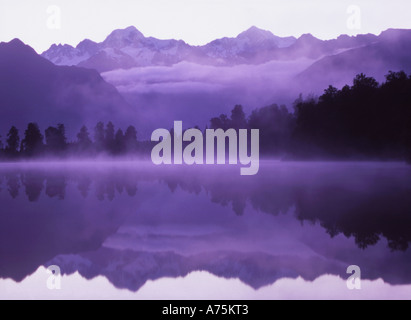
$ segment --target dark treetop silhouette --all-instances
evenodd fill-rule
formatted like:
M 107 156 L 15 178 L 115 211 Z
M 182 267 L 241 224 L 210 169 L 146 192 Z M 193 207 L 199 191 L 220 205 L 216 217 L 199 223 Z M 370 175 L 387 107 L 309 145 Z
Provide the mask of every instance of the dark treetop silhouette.
M 247 118 L 241 105 L 236 105 L 229 116 L 223 114 L 210 120 L 210 127 L 214 129 L 243 128 L 260 129 L 260 151 L 267 156 L 302 158 L 411 160 L 411 77 L 403 72 L 389 72 L 384 83 L 380 84 L 373 78 L 362 74 L 356 76 L 351 87 L 347 85 L 340 89 L 330 86 L 320 97 L 298 98 L 294 104 L 295 113 L 291 113 L 285 106 L 272 105 L 254 110 Z M 65 125 L 60 124 L 55 127 L 50 127 L 45 130 L 45 140 L 37 124 L 33 123 L 29 124 L 19 147 L 19 131 L 13 126 L 8 133 L 5 147 L 0 146 L 1 155 L 6 158 L 47 156 L 94 156 L 103 152 L 110 155 L 139 154 L 149 155 L 152 145 L 151 141 L 137 141 L 137 131 L 134 126 L 129 126 L 124 133 L 122 129 L 115 130 L 113 122 L 106 123 L 99 122 L 94 129 L 94 142 L 90 137 L 87 127 L 83 126 L 77 136 L 77 141 L 67 142 Z

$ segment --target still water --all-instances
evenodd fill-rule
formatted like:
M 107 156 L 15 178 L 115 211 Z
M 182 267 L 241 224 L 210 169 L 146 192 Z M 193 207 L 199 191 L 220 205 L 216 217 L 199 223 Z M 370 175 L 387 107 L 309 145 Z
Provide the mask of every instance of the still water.
M 401 163 L 337 162 L 281 162 L 267 161 L 261 163 L 257 176 L 240 176 L 238 166 L 158 167 L 148 163 L 132 162 L 34 163 L 0 164 L 0 298 L 136 298 L 151 299 L 208 298 L 239 299 L 316 298 L 411 298 L 411 167 Z M 352 264 L 361 268 L 362 290 L 349 290 L 346 285 L 347 269 Z M 49 276 L 46 267 L 57 265 L 62 273 L 60 290 L 48 290 L 46 283 Z

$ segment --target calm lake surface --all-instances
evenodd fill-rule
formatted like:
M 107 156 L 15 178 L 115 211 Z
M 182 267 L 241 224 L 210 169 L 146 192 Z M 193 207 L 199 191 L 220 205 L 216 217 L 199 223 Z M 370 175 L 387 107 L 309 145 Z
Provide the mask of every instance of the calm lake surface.
M 72 298 L 117 297 L 170 299 L 175 298 L 296 298 L 313 297 L 309 292 L 321 293 L 325 297 L 362 297 L 372 297 L 411 298 L 411 256 L 409 248 L 411 237 L 411 167 L 401 163 L 335 162 L 267 162 L 262 162 L 257 176 L 240 176 L 240 168 L 236 166 L 155 166 L 149 163 L 129 162 L 103 163 L 38 163 L 0 164 L 0 298 L 16 298 L 68 297 Z M 360 266 L 363 285 L 361 295 L 346 287 L 347 269 L 350 264 Z M 46 284 L 49 275 L 46 268 L 56 264 L 62 272 L 61 290 L 48 290 Z

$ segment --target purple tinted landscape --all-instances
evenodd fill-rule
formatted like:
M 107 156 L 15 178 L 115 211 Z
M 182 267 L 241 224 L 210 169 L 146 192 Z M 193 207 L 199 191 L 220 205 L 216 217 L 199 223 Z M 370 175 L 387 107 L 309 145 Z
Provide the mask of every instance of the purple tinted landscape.
M 103 275 L 113 286 L 136 292 L 149 281 L 169 277 L 184 277 L 195 271 L 206 271 L 213 275 L 227 279 L 237 278 L 257 290 L 283 278 L 301 278 L 311 281 L 326 274 L 347 278 L 346 269 L 349 264 L 361 265 L 363 280 L 381 279 L 392 286 L 410 284 L 410 228 L 409 201 L 411 170 L 407 165 L 396 163 L 335 163 L 263 162 L 259 175 L 248 178 L 238 176 L 233 169 L 218 167 L 203 169 L 197 167 L 160 169 L 148 163 L 65 163 L 9 165 L 0 169 L 1 202 L 6 209 L 1 216 L 1 277 L 20 282 L 42 266 L 58 265 L 64 274 L 70 275 L 76 272 L 88 280 Z
M 112 31 L 101 43 L 86 39 L 76 46 L 55 44 L 41 54 L 19 39 L 0 43 L 0 288 L 0 298 L 96 298 L 118 297 L 151 299 L 208 298 L 270 299 L 279 298 L 406 298 L 411 296 L 411 196 L 411 29 L 389 29 L 379 34 L 343 35 L 331 40 L 321 40 L 308 33 L 297 37 L 279 37 L 268 31 L 253 26 L 235 37 L 217 39 L 201 46 L 193 46 L 181 40 L 163 40 L 146 36 L 132 26 Z M 260 129 L 260 169 L 256 176 L 240 177 L 238 166 L 220 165 L 189 166 L 183 165 L 155 166 L 150 162 L 151 132 L 158 128 L 170 129 L 175 121 L 182 121 L 185 129 Z M 63 276 L 60 297 L 45 288 L 48 266 L 58 266 Z M 347 288 L 347 266 L 360 266 L 363 288 L 360 293 Z
M 85 39 L 75 48 L 68 45 L 54 45 L 40 55 L 17 39 L 0 45 L 0 79 L 3 84 L 0 93 L 1 114 L 0 123 L 1 128 L 16 125 L 21 131 L 28 122 L 37 122 L 42 128 L 64 121 L 73 138 L 82 125 L 94 126 L 97 121 L 107 122 L 112 120 L 120 126 L 132 124 L 136 126 L 144 138 L 148 138 L 152 131 L 159 127 L 167 127 L 175 120 L 181 120 L 189 126 L 205 126 L 211 117 L 230 112 L 234 105 L 242 104 L 247 114 L 254 109 L 275 103 L 284 104 L 292 111 L 292 103 L 300 96 L 319 95 L 330 85 L 340 88 L 351 83 L 356 74 L 363 73 L 381 82 L 389 70 L 411 72 L 411 65 L 408 53 L 411 48 L 411 31 L 390 29 L 378 35 L 341 36 L 334 40 L 320 40 L 308 34 L 297 39 L 277 37 L 270 32 L 253 27 L 236 37 L 216 40 L 204 46 L 190 46 L 182 41 L 145 38 L 134 26 L 121 30 L 115 30 L 100 44 Z

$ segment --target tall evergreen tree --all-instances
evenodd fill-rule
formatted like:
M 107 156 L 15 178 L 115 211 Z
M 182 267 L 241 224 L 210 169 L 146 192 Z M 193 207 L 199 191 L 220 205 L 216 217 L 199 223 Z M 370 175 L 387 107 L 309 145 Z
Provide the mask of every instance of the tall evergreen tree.
M 63 124 L 58 124 L 58 126 L 56 127 L 50 127 L 46 129 L 45 134 L 46 141 L 46 145 L 49 151 L 54 152 L 59 152 L 63 151 L 66 147 L 67 145 L 65 133 L 65 128 Z
M 248 127 L 247 126 L 247 122 L 245 114 L 241 105 L 236 105 L 232 111 L 231 112 L 231 127 L 236 129 L 240 129 Z
M 82 126 L 79 133 L 77 135 L 77 144 L 80 152 L 83 152 L 88 151 L 91 149 L 92 143 L 91 139 L 90 139 L 88 130 L 86 126 Z
M 5 148 L 6 154 L 14 156 L 17 155 L 17 154 L 19 150 L 20 140 L 19 133 L 18 129 L 14 126 L 12 126 L 7 135 L 6 146 L 6 150 Z
M 25 130 L 25 134 L 24 138 L 22 142 L 22 149 L 25 154 L 29 156 L 32 156 L 39 153 L 43 151 L 44 144 L 43 143 L 43 135 L 42 135 L 38 126 L 37 123 L 29 123 L 27 129 Z
M 115 136 L 115 143 L 114 152 L 118 154 L 123 153 L 125 150 L 125 140 L 123 132 L 121 129 L 118 129 Z
M 125 147 L 127 152 L 135 152 L 137 149 L 138 142 L 137 141 L 137 132 L 134 126 L 129 126 L 126 130 L 124 137 Z
M 113 123 L 111 121 L 106 125 L 105 134 L 105 147 L 108 151 L 112 152 L 114 148 L 115 136 L 115 131 Z

